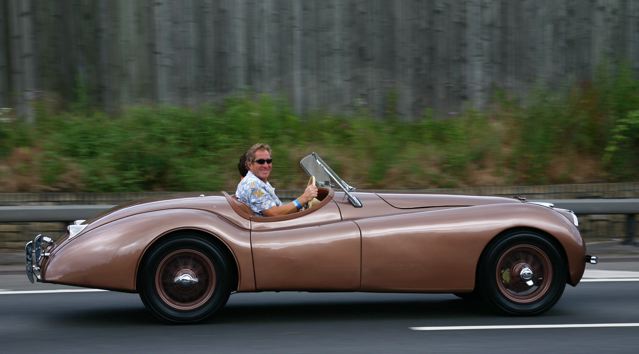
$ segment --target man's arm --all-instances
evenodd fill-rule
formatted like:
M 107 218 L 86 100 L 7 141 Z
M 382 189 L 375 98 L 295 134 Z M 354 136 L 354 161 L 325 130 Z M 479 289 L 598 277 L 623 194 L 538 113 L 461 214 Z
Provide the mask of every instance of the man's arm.
M 293 202 L 289 202 L 291 203 L 284 204 L 280 206 L 276 206 L 262 211 L 262 215 L 268 217 L 274 216 L 285 215 L 290 214 L 296 212 L 298 210 L 296 206 Z
M 287 215 L 298 211 L 297 205 L 293 202 L 289 202 L 291 203 L 284 204 L 280 206 L 276 206 L 262 211 L 262 215 L 269 217 L 272 216 Z M 317 197 L 317 187 L 314 185 L 308 185 L 303 194 L 298 197 L 297 200 L 301 205 L 305 205 L 314 198 Z

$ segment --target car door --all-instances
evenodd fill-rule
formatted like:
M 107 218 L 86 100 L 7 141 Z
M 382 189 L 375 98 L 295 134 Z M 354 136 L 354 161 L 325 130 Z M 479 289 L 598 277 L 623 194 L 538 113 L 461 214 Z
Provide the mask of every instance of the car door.
M 255 272 L 256 290 L 358 290 L 360 285 L 361 246 L 359 229 L 353 221 L 342 221 L 338 207 L 331 201 L 320 209 L 304 216 L 282 221 L 270 221 L 266 218 L 262 219 L 253 219 L 251 223 L 251 240 Z

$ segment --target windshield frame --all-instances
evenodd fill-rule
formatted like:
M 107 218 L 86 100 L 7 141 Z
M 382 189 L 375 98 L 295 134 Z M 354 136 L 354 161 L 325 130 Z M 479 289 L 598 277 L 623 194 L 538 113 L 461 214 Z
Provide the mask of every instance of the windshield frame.
M 349 201 L 354 207 L 359 208 L 363 206 L 362 202 L 353 193 L 356 189 L 347 183 L 334 172 L 326 162 L 325 163 L 315 151 L 300 160 L 300 165 L 305 172 L 310 176 L 314 176 L 312 170 L 318 168 L 326 174 L 329 178 L 329 183 L 331 187 L 335 185 L 345 193 Z M 308 169 L 306 163 L 310 164 Z

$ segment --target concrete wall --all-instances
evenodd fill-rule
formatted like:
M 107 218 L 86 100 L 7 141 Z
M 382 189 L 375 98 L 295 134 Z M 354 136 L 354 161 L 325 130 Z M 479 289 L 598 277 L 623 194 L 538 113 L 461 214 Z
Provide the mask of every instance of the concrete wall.
M 465 106 L 484 107 L 497 88 L 518 97 L 542 83 L 556 88 L 573 80 L 589 80 L 600 63 L 607 59 L 626 60 L 639 70 L 639 2 L 627 0 L 340 0 L 94 0 L 61 0 L 57 1 L 3 0 L 0 5 L 0 105 L 17 106 L 18 113 L 29 114 L 28 104 L 35 96 L 60 97 L 68 101 L 84 95 L 109 111 L 133 104 L 158 102 L 167 104 L 194 105 L 242 92 L 266 93 L 286 97 L 298 113 L 319 110 L 338 112 L 366 109 L 378 115 L 395 112 L 406 118 L 418 116 L 428 107 L 444 113 L 458 111 Z

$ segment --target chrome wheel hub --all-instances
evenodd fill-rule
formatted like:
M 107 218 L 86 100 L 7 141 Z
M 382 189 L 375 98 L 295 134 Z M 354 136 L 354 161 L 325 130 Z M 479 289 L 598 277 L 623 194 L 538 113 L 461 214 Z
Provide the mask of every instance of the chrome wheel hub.
M 533 272 L 528 265 L 525 265 L 519 274 L 520 278 L 529 286 L 533 286 L 534 285 L 533 278 L 534 274 Z
M 191 270 L 185 269 L 184 270 L 180 270 L 177 274 L 174 279 L 174 283 L 180 286 L 185 287 L 191 287 L 198 284 L 199 280 L 195 274 Z

